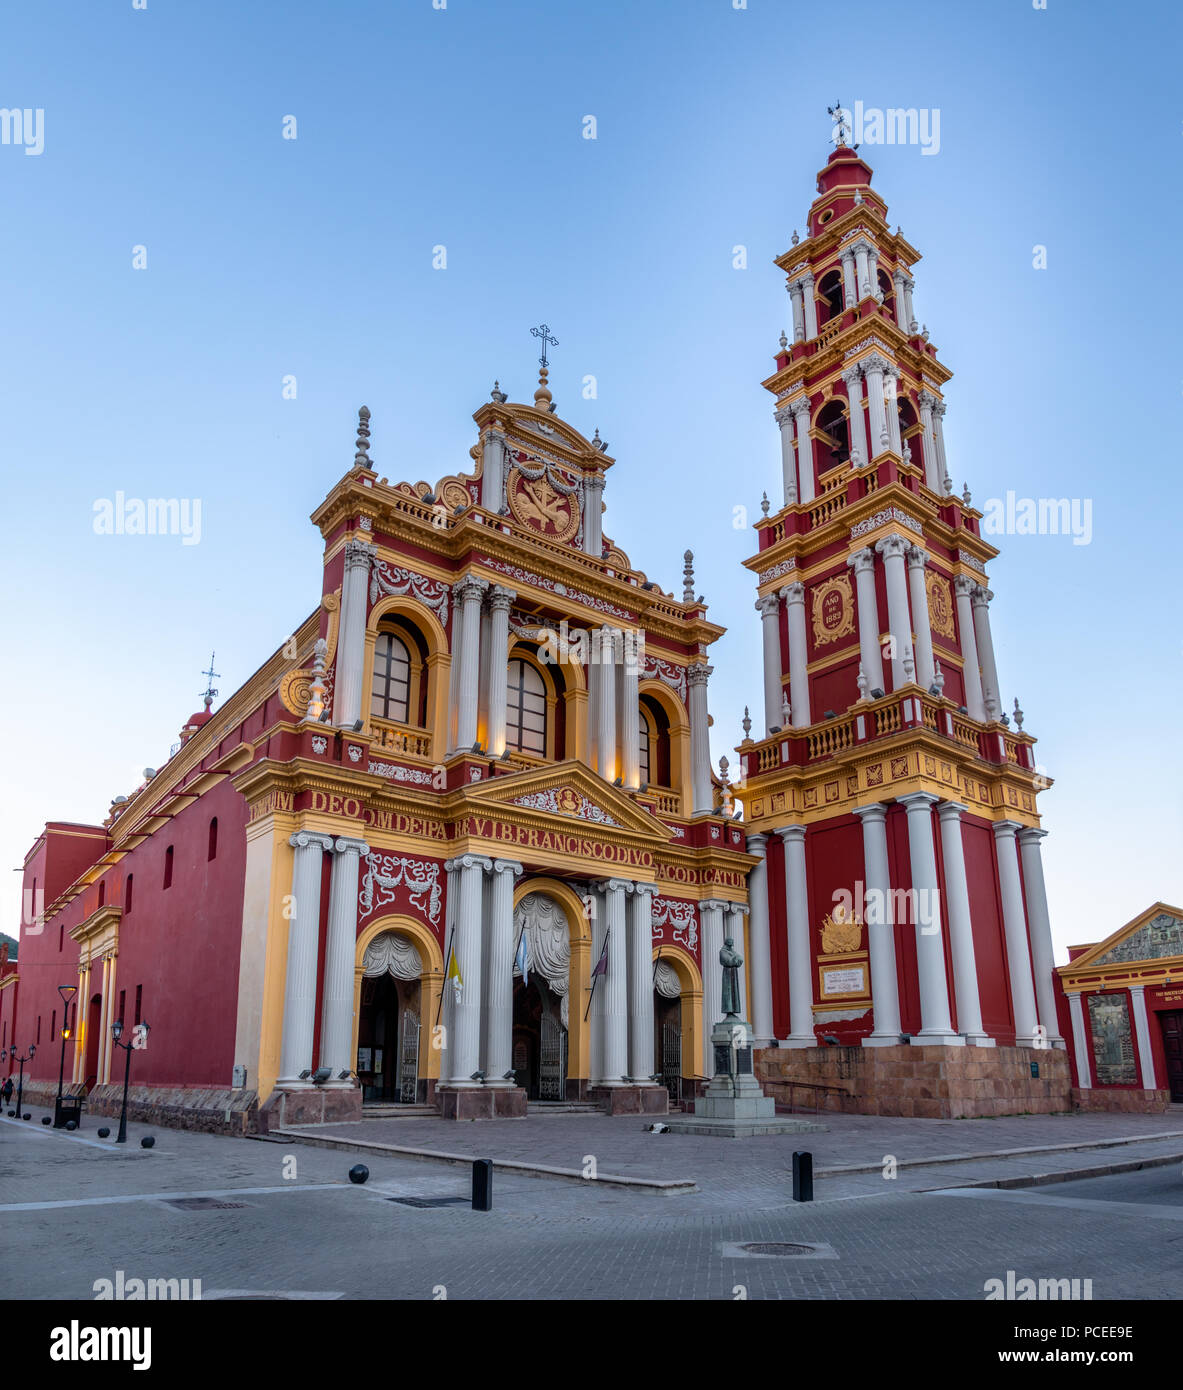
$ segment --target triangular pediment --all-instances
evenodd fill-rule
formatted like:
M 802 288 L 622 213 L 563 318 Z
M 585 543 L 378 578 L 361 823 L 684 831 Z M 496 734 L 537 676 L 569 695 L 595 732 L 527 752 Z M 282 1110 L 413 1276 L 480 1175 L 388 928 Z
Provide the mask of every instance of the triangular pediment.
M 657 817 L 638 807 L 628 795 L 606 782 L 581 762 L 573 759 L 492 779 L 465 787 L 465 800 L 472 808 L 515 807 L 527 812 L 551 816 L 565 823 L 578 823 L 588 828 L 641 836 L 662 843 L 670 842 L 673 834 Z
M 1104 940 L 1073 960 L 1070 967 L 1074 971 L 1093 966 L 1105 967 L 1149 960 L 1169 959 L 1183 957 L 1183 910 L 1158 902 Z

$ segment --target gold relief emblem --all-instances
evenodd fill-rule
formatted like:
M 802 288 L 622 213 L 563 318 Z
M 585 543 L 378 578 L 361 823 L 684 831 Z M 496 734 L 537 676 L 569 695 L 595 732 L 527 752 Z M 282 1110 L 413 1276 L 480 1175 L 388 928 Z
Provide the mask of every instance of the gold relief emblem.
M 839 800 L 839 788 L 837 782 L 824 784 L 824 788 L 825 802 L 830 803 Z
M 935 759 L 926 755 L 925 760 L 925 771 L 930 774 L 935 774 Z
M 847 954 L 858 950 L 862 939 L 862 924 L 851 912 L 840 903 L 835 908 L 833 913 L 825 918 L 822 925 L 822 949 L 824 954 Z
M 559 810 L 562 814 L 574 816 L 579 814 L 581 802 L 579 794 L 569 787 L 562 787 L 556 791 L 556 802 Z
M 847 776 L 846 783 L 847 796 L 855 796 L 858 791 L 858 779 L 857 774 Z
M 579 523 L 579 512 L 574 496 L 562 493 L 552 483 L 546 470 L 536 479 L 527 478 L 519 469 L 512 472 L 507 488 L 508 503 L 512 515 L 520 524 L 559 542 L 570 540 L 576 533 Z
M 783 793 L 774 794 L 773 805 L 773 811 L 777 812 L 785 809 L 785 797 Z
M 814 588 L 811 595 L 813 633 L 815 645 L 820 646 L 832 643 L 845 636 L 853 634 L 855 627 L 853 594 L 849 575 L 835 576 Z
M 753 817 L 758 818 L 762 817 L 764 814 L 764 803 L 761 801 L 755 801 L 752 809 Z
M 896 757 L 891 759 L 891 774 L 892 778 L 901 778 L 906 776 L 908 772 L 908 765 L 907 758 L 903 757 Z
M 882 784 L 883 778 L 882 764 L 874 764 L 867 767 L 867 785 L 878 785 Z
M 804 806 L 811 807 L 817 804 L 817 789 L 812 787 L 806 789 L 804 795 Z
M 955 639 L 952 599 L 948 580 L 929 569 L 926 574 L 926 584 L 931 630 L 936 633 L 950 639 Z

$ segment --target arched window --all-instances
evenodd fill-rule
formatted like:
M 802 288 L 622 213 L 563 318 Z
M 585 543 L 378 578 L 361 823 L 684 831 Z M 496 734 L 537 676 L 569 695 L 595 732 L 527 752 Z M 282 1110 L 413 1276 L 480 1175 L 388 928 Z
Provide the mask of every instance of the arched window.
M 831 468 L 850 459 L 850 433 L 846 401 L 834 398 L 819 412 L 816 423 L 818 430 L 824 432 L 824 439 L 815 442 L 815 459 L 819 473 L 825 473 Z
M 650 733 L 648 721 L 644 713 L 638 712 L 640 739 L 639 745 L 640 749 L 639 763 L 640 779 L 643 786 L 653 780 L 650 775 Z
M 173 876 L 174 847 L 171 845 L 166 848 L 165 857 L 163 883 L 163 889 L 167 889 L 171 887 Z
M 124 893 L 124 915 L 130 915 L 132 910 L 133 896 L 134 875 L 129 873 L 125 882 Z
M 547 710 L 546 689 L 542 674 L 530 663 L 517 658 L 508 662 L 507 687 L 506 748 L 540 757 L 547 755 Z
M 98 892 L 98 900 L 97 904 L 100 908 L 105 905 L 106 893 L 106 883 L 104 881 L 99 883 Z
M 207 860 L 209 861 L 216 859 L 217 849 L 218 823 L 216 816 L 211 819 L 209 826 Z
M 835 269 L 826 274 L 818 284 L 818 295 L 822 308 L 821 322 L 825 323 L 837 318 L 843 313 L 845 307 L 843 277 L 840 270 Z
M 373 716 L 402 723 L 409 723 L 410 707 L 410 655 L 406 645 L 394 632 L 385 631 L 378 634 L 375 646 L 371 710 Z

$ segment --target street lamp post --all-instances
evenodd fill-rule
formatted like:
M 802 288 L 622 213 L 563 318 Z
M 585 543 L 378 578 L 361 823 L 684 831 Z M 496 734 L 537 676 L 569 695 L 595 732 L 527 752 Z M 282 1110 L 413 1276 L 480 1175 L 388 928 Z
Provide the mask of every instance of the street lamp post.
M 8 1057 L 19 1062 L 20 1066 L 18 1086 L 17 1115 L 19 1119 L 23 1112 L 23 1070 L 24 1062 L 31 1059 L 35 1056 L 36 1046 L 31 1044 L 26 1054 L 19 1054 L 15 1047 L 0 1051 L 0 1062 Z
M 120 1041 L 123 1031 L 122 1020 L 117 1019 L 112 1026 L 112 1037 L 115 1046 L 123 1049 L 126 1053 L 125 1068 L 125 1076 L 122 1105 L 119 1128 L 115 1143 L 126 1143 L 128 1093 L 130 1070 L 130 1055 L 132 1050 L 141 1050 L 146 1047 L 149 1030 L 149 1026 L 145 1021 L 134 1026 L 131 1040 L 126 1043 Z
M 54 1128 L 62 1128 L 65 1122 L 62 1115 L 64 1076 L 64 1062 L 66 1043 L 71 1035 L 71 1029 L 67 1026 L 69 1005 L 77 990 L 77 985 L 58 986 L 58 990 L 63 1002 L 63 1017 L 61 1059 L 59 1074 L 59 1088 L 55 1108 Z

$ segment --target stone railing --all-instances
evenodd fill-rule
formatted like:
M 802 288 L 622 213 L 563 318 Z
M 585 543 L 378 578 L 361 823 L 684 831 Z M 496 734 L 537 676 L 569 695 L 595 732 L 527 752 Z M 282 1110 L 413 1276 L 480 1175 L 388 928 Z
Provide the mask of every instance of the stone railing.
M 429 730 L 372 717 L 370 723 L 375 739 L 373 747 L 388 753 L 397 753 L 431 761 L 433 756 L 433 738 Z

